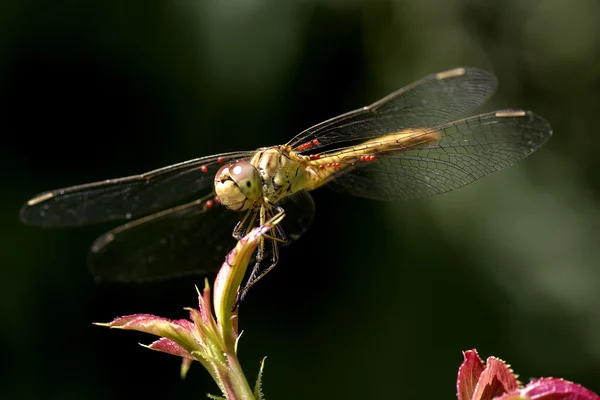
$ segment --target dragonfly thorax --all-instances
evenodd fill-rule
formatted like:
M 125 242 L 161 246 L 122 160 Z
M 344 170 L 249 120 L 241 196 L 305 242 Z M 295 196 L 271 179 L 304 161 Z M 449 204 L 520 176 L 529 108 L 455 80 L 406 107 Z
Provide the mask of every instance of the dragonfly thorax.
M 305 159 L 293 152 L 289 146 L 275 146 L 257 151 L 251 161 L 261 177 L 262 181 L 262 195 L 275 204 L 285 197 L 294 193 L 304 188 L 307 177 Z

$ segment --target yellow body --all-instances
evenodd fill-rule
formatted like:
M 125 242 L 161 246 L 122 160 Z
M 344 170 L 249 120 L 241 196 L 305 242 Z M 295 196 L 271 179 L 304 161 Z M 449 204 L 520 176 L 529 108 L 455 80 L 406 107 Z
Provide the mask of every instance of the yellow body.
M 336 175 L 374 160 L 374 158 L 382 155 L 399 152 L 435 143 L 441 139 L 441 131 L 417 129 L 409 129 L 369 140 L 359 145 L 324 153 L 318 157 L 299 154 L 288 145 L 265 148 L 256 152 L 249 163 L 256 168 L 262 182 L 262 196 L 253 198 L 251 204 L 246 204 L 243 208 L 237 207 L 229 207 L 241 210 L 256 207 L 267 201 L 277 203 L 285 197 L 301 190 L 313 190 L 325 184 Z M 220 188 L 218 182 L 215 187 L 218 195 L 222 200 L 230 198 L 243 196 L 236 185 L 228 183 Z M 225 200 L 224 205 L 229 206 Z

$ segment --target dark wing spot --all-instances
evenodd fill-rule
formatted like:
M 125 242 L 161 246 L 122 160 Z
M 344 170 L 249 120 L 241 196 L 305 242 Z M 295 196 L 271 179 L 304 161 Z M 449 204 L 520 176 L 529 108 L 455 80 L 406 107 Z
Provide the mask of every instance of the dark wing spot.
M 246 185 L 248 188 L 251 187 L 251 182 L 249 181 L 247 181 Z

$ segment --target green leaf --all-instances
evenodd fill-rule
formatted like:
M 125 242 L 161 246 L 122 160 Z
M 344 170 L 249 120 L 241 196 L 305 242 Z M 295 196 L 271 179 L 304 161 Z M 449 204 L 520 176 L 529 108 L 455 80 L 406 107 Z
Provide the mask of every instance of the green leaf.
M 254 390 L 254 395 L 256 399 L 257 400 L 264 400 L 264 396 L 262 390 L 262 379 L 263 375 L 264 365 L 266 358 L 265 356 L 261 362 L 261 363 L 256 382 Z
M 190 368 L 192 363 L 192 360 L 188 358 L 182 358 L 182 362 L 180 370 L 180 377 L 183 381 L 185 379 Z

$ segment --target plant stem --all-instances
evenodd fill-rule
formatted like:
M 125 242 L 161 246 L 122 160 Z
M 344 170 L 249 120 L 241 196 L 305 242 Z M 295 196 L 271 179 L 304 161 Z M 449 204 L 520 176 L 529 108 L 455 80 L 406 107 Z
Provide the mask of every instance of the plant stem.
M 228 400 L 255 400 L 253 392 L 249 385 L 240 365 L 236 354 L 228 351 L 226 354 L 227 362 L 229 368 L 225 371 L 219 372 L 220 378 L 226 391 L 225 395 Z

